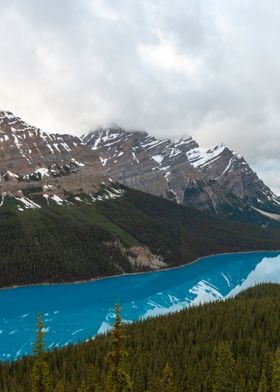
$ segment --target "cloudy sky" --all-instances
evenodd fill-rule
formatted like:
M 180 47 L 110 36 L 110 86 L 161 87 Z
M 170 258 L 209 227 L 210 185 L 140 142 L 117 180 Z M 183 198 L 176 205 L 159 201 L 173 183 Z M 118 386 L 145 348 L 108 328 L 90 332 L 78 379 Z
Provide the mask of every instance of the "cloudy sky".
M 280 0 L 47 0 L 0 0 L 1 21 L 0 26 L 0 108 L 12 111 L 27 121 L 49 131 L 66 132 L 80 134 L 101 124 L 116 123 L 124 127 L 148 130 L 152 135 L 172 137 L 191 134 L 203 146 L 207 147 L 222 142 L 241 154 L 251 163 L 268 185 L 280 194 L 280 18 Z

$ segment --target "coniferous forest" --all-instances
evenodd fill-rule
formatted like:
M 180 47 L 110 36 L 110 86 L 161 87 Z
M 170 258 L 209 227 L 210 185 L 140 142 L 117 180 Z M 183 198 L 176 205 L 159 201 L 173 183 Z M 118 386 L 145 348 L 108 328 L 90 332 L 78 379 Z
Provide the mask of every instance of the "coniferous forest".
M 43 319 L 39 316 L 37 336 L 34 340 L 34 356 L 25 358 L 12 363 L 2 363 L 0 367 L 0 390 L 4 392 L 10 391 L 25 392 L 73 391 L 152 392 L 222 391 L 229 392 L 240 391 L 269 392 L 280 391 L 280 285 L 267 284 L 254 287 L 229 300 L 197 306 L 169 315 L 146 320 L 130 325 L 124 325 L 121 321 L 118 305 L 116 309 L 116 320 L 113 330 L 106 335 L 97 336 L 94 340 L 46 353 L 43 348 Z
M 167 267 L 188 263 L 202 256 L 224 252 L 256 250 L 271 250 L 280 249 L 280 231 L 276 229 L 267 229 L 234 222 L 228 222 L 208 215 L 197 210 L 173 203 L 165 199 L 126 188 L 124 196 L 114 200 L 106 200 L 90 205 L 83 203 L 66 206 L 53 206 L 20 212 L 8 205 L 0 208 L 0 236 L 1 240 L 0 251 L 0 287 L 6 286 L 50 282 L 67 282 L 91 279 L 103 276 L 142 271 L 150 268 L 146 265 L 131 263 L 129 259 L 131 247 L 144 246 L 165 262 Z

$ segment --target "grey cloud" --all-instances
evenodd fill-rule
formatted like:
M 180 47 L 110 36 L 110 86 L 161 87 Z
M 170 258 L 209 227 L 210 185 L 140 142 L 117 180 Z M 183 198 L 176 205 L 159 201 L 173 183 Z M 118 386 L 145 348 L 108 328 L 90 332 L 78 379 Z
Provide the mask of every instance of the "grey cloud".
M 280 180 L 277 175 L 279 167 L 280 81 L 279 75 L 280 57 L 278 53 L 280 32 L 280 5 L 278 1 L 245 0 L 177 0 L 172 3 L 168 0 L 83 0 L 79 1 L 69 0 L 10 0 L 1 4 L 0 45 L 0 106 L 21 116 L 27 121 L 51 131 L 60 131 L 80 134 L 103 123 L 114 122 L 129 128 L 146 129 L 156 136 L 178 136 L 191 133 L 202 145 L 209 146 L 222 141 L 247 158 L 267 183 L 276 189 L 280 189 Z

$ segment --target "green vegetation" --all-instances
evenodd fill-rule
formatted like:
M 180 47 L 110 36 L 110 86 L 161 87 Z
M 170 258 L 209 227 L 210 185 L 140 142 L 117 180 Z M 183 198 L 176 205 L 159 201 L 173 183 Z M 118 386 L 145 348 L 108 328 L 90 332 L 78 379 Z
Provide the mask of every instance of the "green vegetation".
M 12 205 L 15 199 L 7 199 L 6 206 L 0 208 L 0 236 L 1 240 L 0 255 L 0 287 L 14 285 L 49 282 L 67 282 L 95 278 L 103 276 L 147 270 L 147 267 L 135 267 L 129 260 L 129 248 L 136 246 L 147 246 L 154 255 L 161 255 L 168 266 L 174 266 L 190 262 L 199 257 L 215 253 L 254 250 L 267 250 L 280 249 L 280 231 L 273 229 L 264 229 L 238 223 L 224 221 L 190 208 L 175 204 L 164 199 L 133 190 L 127 189 L 125 195 L 115 200 L 99 201 L 92 205 L 84 203 L 68 206 L 53 205 L 39 209 L 18 211 Z
M 122 322 L 120 314 L 120 309 L 119 305 L 116 305 L 116 318 L 114 328 L 111 333 L 112 344 L 112 348 L 107 357 L 109 365 L 109 369 L 106 376 L 105 381 L 105 390 L 108 392 L 128 392 L 132 391 L 132 383 L 129 376 L 126 371 L 125 366 L 126 356 L 127 358 L 128 354 L 125 348 L 125 343 L 127 338 L 125 329 Z
M 80 391 L 104 391 L 107 384 L 113 382 L 110 389 L 118 391 L 118 385 L 125 380 L 125 390 L 129 390 L 131 378 L 133 392 L 154 392 L 221 391 L 232 392 L 237 391 L 248 392 L 279 391 L 280 368 L 279 364 L 280 346 L 280 286 L 269 284 L 255 287 L 230 300 L 193 307 L 171 315 L 150 319 L 127 326 L 125 332 L 119 316 L 116 320 L 115 329 L 107 335 L 98 336 L 94 341 L 54 350 L 45 356 L 50 372 L 50 390 L 73 392 Z M 26 392 L 31 390 L 31 374 L 36 358 L 28 357 L 10 364 L 6 363 L 0 364 L 0 392 L 16 391 Z
M 34 346 L 34 356 L 35 358 L 32 369 L 31 388 L 31 392 L 48 392 L 50 389 L 50 384 L 48 364 L 45 359 L 44 344 L 44 340 L 45 332 L 43 328 L 43 321 L 42 316 L 43 315 L 39 314 L 38 319 L 38 327 L 36 336 L 36 340 Z
M 173 371 L 168 362 L 163 370 L 162 375 L 162 376 L 158 384 L 157 382 L 156 382 L 153 388 L 156 389 L 158 389 L 163 392 L 174 392 L 175 388 L 173 376 Z M 158 387 L 159 385 L 159 389 Z
M 111 201 L 100 203 L 97 208 L 105 216 L 124 230 L 129 232 L 137 241 L 148 246 L 153 253 L 162 255 L 171 266 L 189 262 L 199 257 L 217 253 L 251 250 L 272 250 L 280 249 L 280 230 L 259 228 L 255 226 L 226 221 L 210 216 L 195 209 L 173 203 L 163 198 L 156 197 L 139 191 L 127 189 L 127 193 L 121 198 Z
M 279 347 L 276 351 L 274 361 L 272 372 L 272 383 L 271 381 L 272 390 L 273 392 L 280 391 L 280 349 Z
M 212 378 L 212 388 L 213 392 L 225 392 L 234 390 L 234 371 L 235 363 L 233 355 L 227 342 L 220 342 L 217 346 L 215 356 Z

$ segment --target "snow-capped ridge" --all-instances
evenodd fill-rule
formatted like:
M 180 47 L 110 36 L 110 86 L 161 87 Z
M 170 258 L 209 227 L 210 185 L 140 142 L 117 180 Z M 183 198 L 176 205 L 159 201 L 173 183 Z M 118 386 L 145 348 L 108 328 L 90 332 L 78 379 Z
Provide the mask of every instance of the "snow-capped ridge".
M 102 202 L 107 200 L 111 200 L 122 197 L 126 191 L 122 188 L 115 184 L 109 185 L 103 184 L 100 190 L 96 194 L 90 193 L 87 194 L 83 193 L 75 195 L 68 194 L 68 195 L 54 193 L 55 189 L 51 186 L 44 186 L 44 193 L 40 195 L 35 194 L 36 198 L 36 201 L 33 200 L 32 188 L 28 192 L 29 196 L 24 192 L 20 190 L 15 194 L 9 192 L 2 193 L 0 201 L 0 208 L 9 205 L 10 209 L 14 208 L 19 211 L 22 212 L 28 209 L 39 209 L 43 207 L 54 205 L 65 206 L 69 206 L 82 203 L 89 205 L 93 205 L 97 202 Z
M 190 135 L 172 139 L 155 137 L 146 133 L 117 131 L 112 129 L 103 129 L 91 134 L 90 138 L 82 140 L 99 154 L 104 168 L 112 179 L 130 187 L 157 195 L 166 197 L 174 201 L 192 206 L 222 217 L 233 217 L 244 212 L 246 214 L 252 206 L 265 208 L 272 213 L 280 213 L 280 200 L 258 177 L 243 157 L 239 155 L 222 143 L 210 148 L 201 147 Z M 260 221 L 256 216 L 256 221 Z
M 0 196 L 0 205 L 5 204 L 6 194 L 14 194 L 17 198 L 25 197 L 19 208 L 24 209 L 29 203 L 29 196 L 17 196 L 17 192 L 31 188 L 39 190 L 38 194 L 48 203 L 61 202 L 58 198 L 64 199 L 63 194 L 73 193 L 76 203 L 81 199 L 80 192 L 91 196 L 91 201 L 111 197 L 108 193 L 101 196 L 98 192 L 103 182 L 108 185 L 112 182 L 118 182 L 126 186 L 167 198 L 171 200 L 197 208 L 225 218 L 248 214 L 250 219 L 254 213 L 258 224 L 263 224 L 262 219 L 269 219 L 269 215 L 262 215 L 253 208 L 273 214 L 280 214 L 280 200 L 258 177 L 243 157 L 239 155 L 223 144 L 208 148 L 201 147 L 191 136 L 187 135 L 173 139 L 153 136 L 142 130 L 125 129 L 116 124 L 103 125 L 79 138 L 71 135 L 45 132 L 38 128 L 29 125 L 8 111 L 0 111 Z
M 209 149 L 201 147 L 196 148 L 189 151 L 187 153 L 190 162 L 195 168 L 199 167 L 202 167 L 211 163 L 215 160 L 220 158 L 222 153 L 224 152 L 227 147 L 223 144 L 219 144 L 219 145 Z
M 109 178 L 104 171 L 98 157 L 83 143 L 79 137 L 66 134 L 50 133 L 43 131 L 39 128 L 29 125 L 19 117 L 14 116 L 11 112 L 0 111 L 0 193 L 7 191 L 14 193 L 20 190 L 32 186 L 39 188 L 47 184 L 47 180 L 53 187 L 65 189 L 67 191 L 78 192 L 81 188 L 89 192 L 96 192 L 102 181 L 109 182 Z

